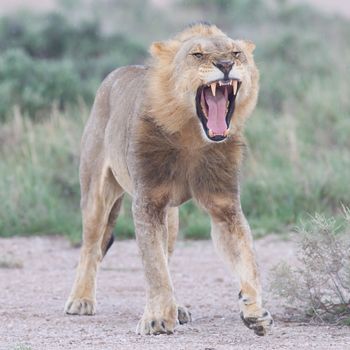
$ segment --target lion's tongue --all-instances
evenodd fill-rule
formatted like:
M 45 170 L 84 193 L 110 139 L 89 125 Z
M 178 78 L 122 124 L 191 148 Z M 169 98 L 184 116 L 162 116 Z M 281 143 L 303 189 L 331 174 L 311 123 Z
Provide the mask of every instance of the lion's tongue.
M 223 94 L 222 89 L 217 89 L 216 96 L 213 96 L 210 89 L 205 89 L 204 95 L 206 102 L 208 106 L 208 120 L 207 125 L 208 129 L 212 130 L 215 135 L 223 135 L 227 128 L 225 119 L 226 115 L 226 108 L 228 97 L 227 98 L 226 87 Z

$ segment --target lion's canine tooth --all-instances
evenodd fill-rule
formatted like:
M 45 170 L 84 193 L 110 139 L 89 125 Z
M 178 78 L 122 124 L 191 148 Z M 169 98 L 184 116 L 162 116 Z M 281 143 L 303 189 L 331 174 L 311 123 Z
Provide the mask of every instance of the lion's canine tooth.
M 214 97 L 216 94 L 216 82 L 212 82 L 214 83 L 211 83 L 211 90 Z
M 229 128 L 225 130 L 224 135 L 226 137 L 227 137 L 229 132 Z
M 208 133 L 210 137 L 214 137 L 214 134 L 212 130 L 210 129 L 209 128 Z
M 237 91 L 237 83 L 238 85 L 237 80 L 232 80 L 233 92 L 234 95 L 236 95 Z

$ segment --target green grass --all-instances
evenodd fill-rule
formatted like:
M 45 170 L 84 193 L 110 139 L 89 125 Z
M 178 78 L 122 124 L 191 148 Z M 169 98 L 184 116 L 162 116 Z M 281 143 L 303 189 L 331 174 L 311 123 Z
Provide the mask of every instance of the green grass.
M 165 38 L 196 18 L 206 18 L 217 23 L 233 37 L 248 38 L 256 42 L 255 58 L 261 73 L 261 90 L 257 109 L 247 123 L 246 134 L 249 145 L 242 175 L 242 206 L 256 235 L 263 235 L 270 232 L 289 232 L 300 222 L 316 212 L 338 216 L 342 204 L 350 206 L 350 98 L 350 87 L 348 80 L 350 61 L 350 26 L 348 21 L 326 17 L 308 8 L 291 6 L 281 1 L 269 8 L 263 1 L 225 1 L 188 0 L 176 5 L 176 9 L 155 10 L 148 6 L 140 14 L 134 5 L 114 4 L 123 26 L 111 26 L 116 15 L 101 5 L 91 21 L 73 24 L 69 17 L 54 17 L 52 23 L 45 18 L 27 16 L 27 20 L 5 19 L 0 22 L 0 46 L 3 50 L 0 54 L 0 97 L 3 121 L 0 130 L 0 237 L 18 234 L 65 234 L 74 242 L 79 242 L 81 233 L 78 173 L 80 136 L 89 110 L 83 100 L 89 101 L 102 77 L 114 67 L 128 63 L 142 63 L 145 56 L 145 49 L 151 41 Z M 181 237 L 195 239 L 209 238 L 210 222 L 206 214 L 196 208 L 192 201 L 181 207 Z M 133 236 L 130 201 L 127 197 L 116 227 L 117 237 L 124 238 Z M 19 35 L 6 36 L 13 23 L 22 27 Z M 66 22 L 66 29 L 56 33 L 51 24 Z M 51 44 L 51 38 L 56 36 L 61 45 L 59 52 Z M 157 12 L 161 19 L 155 24 L 153 18 Z M 69 98 L 62 93 L 70 90 Z M 28 104 L 33 95 L 33 103 Z M 140 32 L 140 26 L 146 30 Z
M 2 236 L 10 236 L 17 233 L 26 234 L 51 234 L 64 233 L 70 236 L 73 240 L 78 239 L 78 229 L 80 225 L 79 210 L 78 160 L 79 148 L 79 143 L 82 121 L 68 116 L 62 117 L 53 111 L 52 117 L 41 123 L 34 123 L 18 114 L 14 118 L 10 123 L 3 125 L 1 132 L 2 144 L 0 152 L 1 161 L 0 166 L 1 181 L 0 188 L 3 199 L 0 204 L 0 231 Z

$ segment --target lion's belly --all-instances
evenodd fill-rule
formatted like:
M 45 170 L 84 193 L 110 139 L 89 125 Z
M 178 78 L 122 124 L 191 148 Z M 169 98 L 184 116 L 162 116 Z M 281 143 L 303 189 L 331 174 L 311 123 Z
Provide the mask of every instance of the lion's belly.
M 127 154 L 129 145 L 129 141 L 128 128 L 123 125 L 120 120 L 116 119 L 112 126 L 111 124 L 106 133 L 106 142 L 108 145 L 108 162 L 114 176 L 119 185 L 123 188 L 124 191 L 131 195 L 133 194 L 133 189 L 132 180 L 129 171 L 127 161 Z
M 112 164 L 111 168 L 115 178 L 118 183 L 123 189 L 127 193 L 132 196 L 133 194 L 133 188 L 132 183 L 126 164 L 123 160 L 124 159 L 115 159 L 111 162 Z

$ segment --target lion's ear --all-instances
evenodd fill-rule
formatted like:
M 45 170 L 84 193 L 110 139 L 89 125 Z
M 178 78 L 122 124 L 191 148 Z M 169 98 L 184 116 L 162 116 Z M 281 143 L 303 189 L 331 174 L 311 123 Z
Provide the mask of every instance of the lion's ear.
M 238 47 L 240 47 L 244 51 L 249 54 L 252 54 L 256 46 L 255 45 L 252 41 L 248 40 L 236 40 L 232 42 L 238 45 Z
M 244 40 L 243 43 L 244 41 L 245 46 L 247 49 L 249 53 L 253 53 L 254 50 L 256 46 L 252 41 L 248 40 Z
M 165 48 L 165 43 L 163 42 L 156 42 L 152 43 L 149 50 L 151 54 L 153 57 L 157 57 L 161 55 L 162 51 L 163 53 Z
M 164 58 L 173 57 L 176 51 L 178 46 L 176 41 L 174 40 L 170 40 L 168 41 L 160 42 L 156 42 L 152 43 L 152 44 L 149 51 L 150 51 L 151 55 L 156 58 Z

